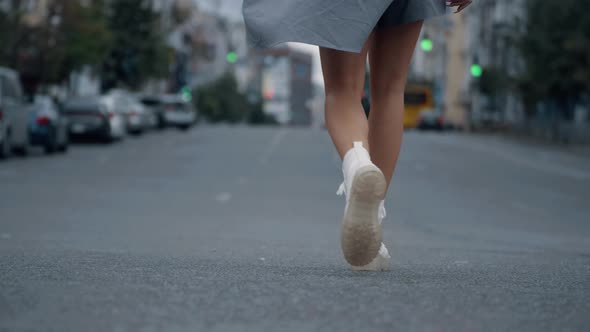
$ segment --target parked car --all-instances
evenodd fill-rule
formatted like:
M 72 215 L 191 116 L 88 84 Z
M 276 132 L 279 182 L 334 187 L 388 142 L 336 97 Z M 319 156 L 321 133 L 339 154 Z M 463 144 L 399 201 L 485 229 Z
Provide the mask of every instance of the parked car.
M 110 98 L 102 97 L 90 97 L 71 100 L 64 105 L 64 111 L 67 116 L 69 123 L 69 134 L 74 137 L 79 136 L 87 136 L 99 138 L 106 142 L 111 142 L 118 139 L 122 139 L 125 135 L 126 130 L 124 116 L 114 110 L 113 102 Z
M 433 130 L 442 131 L 448 128 L 447 127 L 444 115 L 441 109 L 435 108 L 436 109 L 431 109 L 421 112 L 418 123 L 418 129 L 423 130 Z
M 164 111 L 164 118 L 167 126 L 176 127 L 182 130 L 187 130 L 195 124 L 196 120 L 196 112 L 190 102 L 186 102 L 180 95 L 165 95 L 161 97 L 162 106 Z
M 140 134 L 150 127 L 150 122 L 152 122 L 149 115 L 144 106 L 140 103 L 138 99 L 134 97 L 124 90 L 113 90 L 107 96 L 108 98 L 112 98 L 116 112 L 123 114 L 125 118 L 127 131 L 133 134 Z
M 30 146 L 29 137 L 29 119 L 31 118 L 32 108 L 25 100 L 23 95 L 19 76 L 17 72 L 8 68 L 0 67 L 0 158 L 6 157 L 13 151 L 21 155 L 26 155 Z
M 161 99 L 159 96 L 141 96 L 139 100 L 150 114 L 150 118 L 152 122 L 151 124 L 153 128 L 162 129 L 166 127 L 166 124 L 164 115 L 164 111 Z
M 64 152 L 67 151 L 69 142 L 68 121 L 66 117 L 60 110 L 51 97 L 43 96 L 37 96 L 34 101 L 33 109 L 35 113 L 30 122 L 30 141 L 33 146 L 42 146 L 46 153 L 50 154 L 56 151 Z

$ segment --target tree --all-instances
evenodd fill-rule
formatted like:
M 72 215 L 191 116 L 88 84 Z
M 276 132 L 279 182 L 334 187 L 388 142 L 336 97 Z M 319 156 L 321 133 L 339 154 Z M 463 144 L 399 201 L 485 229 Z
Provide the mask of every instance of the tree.
M 152 77 L 163 77 L 168 74 L 169 62 L 168 51 L 160 27 L 160 18 L 158 13 L 154 12 L 150 5 L 151 1 L 133 0 L 120 0 L 111 2 L 109 13 L 109 26 L 113 36 L 113 46 L 109 56 L 105 62 L 104 70 L 107 77 L 105 89 L 121 83 L 135 89 L 146 79 Z
M 21 24 L 22 11 L 15 9 L 18 2 L 16 1 L 12 1 L 11 10 L 7 12 L 0 10 L 0 46 L 0 65 L 14 68 L 17 60 L 17 52 L 19 44 L 21 43 L 25 34 L 24 30 Z
M 0 43 L 7 46 L 0 51 L 0 63 L 16 69 L 20 72 L 25 90 L 29 93 L 34 93 L 39 85 L 54 83 L 61 83 L 67 79 L 72 71 L 79 69 L 83 66 L 100 64 L 110 45 L 110 33 L 107 28 L 104 10 L 104 0 L 87 1 L 83 5 L 80 1 L 56 0 L 49 3 L 47 16 L 35 24 L 27 24 L 24 19 L 24 12 L 19 9 L 17 0 L 11 8 L 16 8 L 8 13 L 0 12 Z
M 524 30 L 517 42 L 526 67 L 525 72 L 517 81 L 525 102 L 529 104 L 541 101 L 548 101 L 558 104 L 562 118 L 571 116 L 574 104 L 581 98 L 590 91 L 590 18 L 586 15 L 580 15 L 580 2 L 576 0 L 562 0 L 557 2 L 548 0 L 527 0 L 526 5 L 527 17 Z
M 64 41 L 64 49 L 65 55 L 63 64 L 62 75 L 68 75 L 72 71 L 80 68 L 85 65 L 91 65 L 93 66 L 101 64 L 112 44 L 112 34 L 108 27 L 107 18 L 105 14 L 105 0 L 94 0 L 83 6 L 80 1 L 60 0 L 63 4 L 64 15 L 64 19 L 61 31 Z
M 262 108 L 261 104 L 255 105 L 249 103 L 247 97 L 239 92 L 235 78 L 231 73 L 227 73 L 219 79 L 209 84 L 202 86 L 197 89 L 197 94 L 196 106 L 200 113 L 208 120 L 212 122 L 224 122 L 237 123 L 247 120 L 251 123 L 263 124 L 266 123 L 273 123 L 275 120 L 267 116 L 262 112 Z

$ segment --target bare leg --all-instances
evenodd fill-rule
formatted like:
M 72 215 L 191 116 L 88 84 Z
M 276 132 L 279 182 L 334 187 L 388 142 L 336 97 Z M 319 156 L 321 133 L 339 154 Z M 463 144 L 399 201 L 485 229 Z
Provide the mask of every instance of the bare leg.
M 371 110 L 369 118 L 369 142 L 371 159 L 383 172 L 389 185 L 393 176 L 401 146 L 403 130 L 404 92 L 410 63 L 423 22 L 418 22 L 392 28 L 376 30 L 373 36 L 373 42 L 370 47 L 369 54 L 371 73 Z
M 353 141 L 362 141 L 368 149 L 368 135 L 369 129 L 367 120 L 361 104 L 361 99 L 364 81 L 369 40 L 360 54 L 340 51 L 326 48 L 320 48 L 321 61 L 325 84 L 326 95 L 325 110 L 326 126 L 334 144 L 341 158 L 352 148 Z

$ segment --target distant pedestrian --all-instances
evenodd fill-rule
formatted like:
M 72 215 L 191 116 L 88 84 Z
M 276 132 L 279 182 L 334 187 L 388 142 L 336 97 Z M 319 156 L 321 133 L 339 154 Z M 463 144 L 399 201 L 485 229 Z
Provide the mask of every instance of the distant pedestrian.
M 259 47 L 268 47 L 285 42 L 302 42 L 319 46 L 326 93 L 325 115 L 328 131 L 343 162 L 342 168 L 344 180 L 338 192 L 346 195 L 346 205 L 342 225 L 341 244 L 345 259 L 355 270 L 385 270 L 390 268 L 390 256 L 382 241 L 381 222 L 385 216 L 384 199 L 392 178 L 401 146 L 403 130 L 404 91 L 411 58 L 425 18 L 445 14 L 447 6 L 456 7 L 458 13 L 470 4 L 469 0 L 244 0 L 243 12 L 250 44 Z M 371 111 L 368 121 L 361 105 L 361 97 L 364 84 L 367 55 L 369 59 L 371 86 Z

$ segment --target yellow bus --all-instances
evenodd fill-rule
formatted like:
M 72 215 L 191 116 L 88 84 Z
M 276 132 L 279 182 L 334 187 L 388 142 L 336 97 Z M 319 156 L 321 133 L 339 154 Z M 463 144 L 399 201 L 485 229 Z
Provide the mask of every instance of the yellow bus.
M 431 86 L 423 84 L 413 84 L 409 83 L 406 87 L 406 90 L 404 98 L 405 107 L 404 114 L 404 128 L 408 129 L 417 127 L 419 123 L 421 112 L 434 108 L 433 91 Z

